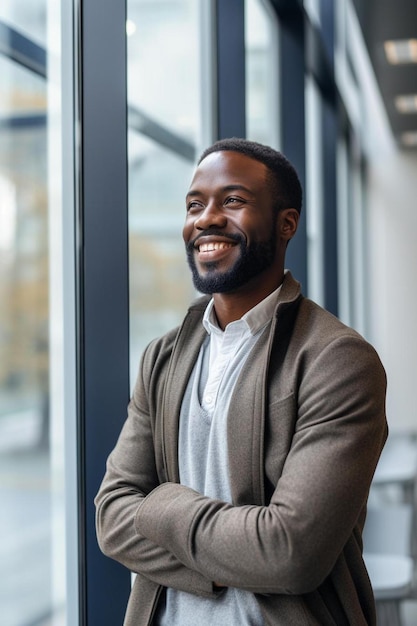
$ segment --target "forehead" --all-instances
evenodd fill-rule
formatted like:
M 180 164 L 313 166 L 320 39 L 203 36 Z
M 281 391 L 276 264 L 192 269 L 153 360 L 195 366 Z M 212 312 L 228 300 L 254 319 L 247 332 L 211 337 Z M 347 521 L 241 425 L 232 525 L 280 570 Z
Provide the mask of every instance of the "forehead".
M 201 186 L 215 188 L 235 184 L 242 184 L 255 190 L 264 186 L 267 180 L 268 169 L 263 163 L 238 152 L 230 151 L 221 151 L 211 153 L 200 163 L 195 172 L 189 189 L 199 188 Z

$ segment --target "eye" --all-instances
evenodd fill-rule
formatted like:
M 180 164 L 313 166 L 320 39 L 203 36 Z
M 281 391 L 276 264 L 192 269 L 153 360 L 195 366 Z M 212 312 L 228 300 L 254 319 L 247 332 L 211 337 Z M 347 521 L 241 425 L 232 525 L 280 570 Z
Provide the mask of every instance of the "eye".
M 242 204 L 246 201 L 240 197 L 232 196 L 231 196 L 227 198 L 226 199 L 224 203 L 224 204 L 229 205 L 233 205 Z
M 204 206 L 201 202 L 194 200 L 192 200 L 187 203 L 187 212 L 196 212 L 201 210 L 205 207 Z

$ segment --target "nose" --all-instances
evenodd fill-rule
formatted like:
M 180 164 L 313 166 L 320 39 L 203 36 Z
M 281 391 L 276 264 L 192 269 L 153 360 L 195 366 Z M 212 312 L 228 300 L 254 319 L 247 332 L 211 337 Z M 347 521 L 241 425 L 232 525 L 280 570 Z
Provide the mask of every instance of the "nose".
M 213 227 L 221 228 L 225 227 L 227 222 L 227 218 L 223 210 L 223 207 L 217 203 L 213 200 L 208 203 L 195 221 L 193 226 L 198 230 L 204 230 Z

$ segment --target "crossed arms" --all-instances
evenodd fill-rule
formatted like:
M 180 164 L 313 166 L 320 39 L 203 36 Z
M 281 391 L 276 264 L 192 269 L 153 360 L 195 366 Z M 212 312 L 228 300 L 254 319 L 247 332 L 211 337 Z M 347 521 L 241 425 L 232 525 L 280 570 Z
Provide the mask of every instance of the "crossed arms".
M 130 404 L 128 416 L 116 446 L 108 460 L 106 474 L 96 500 L 98 541 L 104 553 L 158 584 L 205 596 L 214 596 L 216 592 L 213 581 L 259 593 L 304 594 L 318 587 L 331 570 L 356 525 L 361 524 L 369 487 L 386 433 L 384 406 L 385 374 L 373 350 L 350 338 L 345 346 L 337 346 L 345 353 L 346 367 L 344 372 L 333 358 L 335 346 L 329 346 L 315 363 L 315 369 L 325 381 L 325 390 L 320 385 L 316 374 L 306 372 L 301 386 L 297 391 L 297 427 L 281 475 L 277 477 L 275 489 L 269 504 L 236 506 L 206 497 L 185 486 L 170 482 L 159 484 L 156 462 L 153 420 L 147 400 L 147 384 L 142 369 Z

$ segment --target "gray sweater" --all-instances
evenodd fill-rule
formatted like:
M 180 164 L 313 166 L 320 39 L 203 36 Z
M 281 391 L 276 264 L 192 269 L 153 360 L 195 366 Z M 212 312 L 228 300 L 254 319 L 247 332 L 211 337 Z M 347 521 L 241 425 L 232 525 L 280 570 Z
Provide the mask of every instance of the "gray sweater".
M 227 443 L 227 427 L 226 418 L 234 388 L 241 370 L 251 350 L 265 328 L 264 321 L 275 302 L 270 297 L 254 309 L 264 308 L 263 316 L 253 314 L 254 319 L 250 326 L 244 318 L 228 325 L 223 333 L 211 315 L 205 322 L 209 335 L 202 345 L 182 402 L 179 429 L 179 464 L 180 482 L 207 496 L 232 503 L 229 473 Z M 258 603 L 251 592 L 229 586 L 217 598 L 207 598 L 170 588 L 166 589 L 166 597 L 161 599 L 155 622 L 156 626 L 213 626 L 229 626 L 234 623 L 243 626 L 263 626 L 264 622 Z M 203 403 L 203 398 L 208 398 L 208 403 Z

